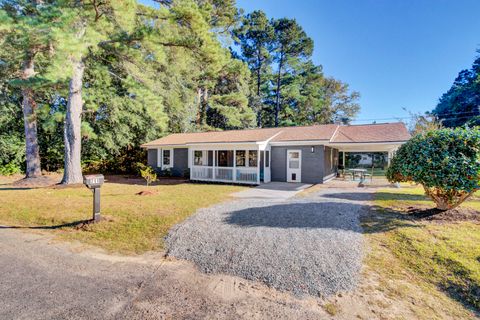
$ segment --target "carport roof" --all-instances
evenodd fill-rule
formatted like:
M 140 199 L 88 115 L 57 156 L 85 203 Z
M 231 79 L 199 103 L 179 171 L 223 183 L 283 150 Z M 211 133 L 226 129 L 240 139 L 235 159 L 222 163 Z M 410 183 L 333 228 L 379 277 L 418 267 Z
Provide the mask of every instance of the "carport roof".
M 179 133 L 169 135 L 142 145 L 145 148 L 163 146 L 177 146 L 195 144 L 228 143 L 257 143 L 271 141 L 276 143 L 287 142 L 325 141 L 325 143 L 367 143 L 390 142 L 403 142 L 409 139 L 410 135 L 404 124 L 400 123 L 366 124 L 368 125 L 341 125 L 333 124 L 306 126 L 256 129 L 218 131 L 191 133 Z

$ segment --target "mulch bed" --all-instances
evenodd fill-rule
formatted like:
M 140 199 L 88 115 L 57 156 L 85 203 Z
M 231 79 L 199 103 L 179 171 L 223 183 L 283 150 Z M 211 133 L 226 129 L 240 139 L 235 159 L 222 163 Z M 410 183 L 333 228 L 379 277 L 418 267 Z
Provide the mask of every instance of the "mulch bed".
M 114 183 L 134 185 L 141 185 L 145 186 L 146 184 L 145 180 L 137 176 L 129 175 L 106 175 L 105 178 L 107 182 Z M 189 182 L 189 180 L 181 177 L 159 177 L 157 181 L 151 184 L 152 186 L 159 185 L 175 185 Z
M 480 223 L 480 212 L 476 210 L 468 208 L 457 208 L 449 210 L 443 211 L 435 208 L 415 207 L 410 206 L 406 208 L 407 215 L 411 218 L 418 220 L 432 221 L 439 222 L 463 222 L 467 221 L 472 222 L 476 222 Z

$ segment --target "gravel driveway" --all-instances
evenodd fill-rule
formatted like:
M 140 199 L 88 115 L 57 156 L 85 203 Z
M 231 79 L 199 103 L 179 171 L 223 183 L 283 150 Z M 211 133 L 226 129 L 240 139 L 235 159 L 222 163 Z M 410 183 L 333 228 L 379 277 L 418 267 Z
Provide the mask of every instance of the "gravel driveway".
M 166 240 L 169 255 L 192 261 L 203 271 L 209 273 L 224 273 L 262 282 L 277 289 L 290 291 L 297 295 L 308 294 L 316 296 L 326 296 L 355 287 L 361 266 L 362 254 L 362 238 L 359 218 L 361 211 L 367 207 L 366 201 L 371 197 L 367 190 L 357 188 L 347 189 L 323 188 L 322 190 L 303 197 L 297 197 L 282 201 L 244 199 L 227 202 L 200 210 L 195 215 L 171 230 Z

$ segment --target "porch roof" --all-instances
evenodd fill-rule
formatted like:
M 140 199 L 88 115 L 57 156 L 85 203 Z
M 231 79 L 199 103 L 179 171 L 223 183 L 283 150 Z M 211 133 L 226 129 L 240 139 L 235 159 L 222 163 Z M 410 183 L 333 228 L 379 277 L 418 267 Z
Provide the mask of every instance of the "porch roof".
M 145 148 L 150 148 L 162 146 L 185 146 L 193 144 L 245 143 L 260 143 L 270 141 L 276 143 L 311 142 L 322 142 L 326 144 L 339 144 L 380 143 L 385 142 L 398 143 L 402 143 L 409 139 L 410 135 L 403 123 L 386 123 L 382 124 L 354 125 L 342 125 L 332 124 L 294 127 L 272 128 L 238 130 L 218 131 L 191 133 L 181 133 L 169 135 L 142 145 Z

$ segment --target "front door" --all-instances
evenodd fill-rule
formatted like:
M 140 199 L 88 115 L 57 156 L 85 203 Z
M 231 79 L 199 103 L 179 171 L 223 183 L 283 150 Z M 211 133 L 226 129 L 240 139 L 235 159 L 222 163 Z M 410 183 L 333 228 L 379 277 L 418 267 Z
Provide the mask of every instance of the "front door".
M 287 182 L 301 182 L 301 150 L 287 150 Z

